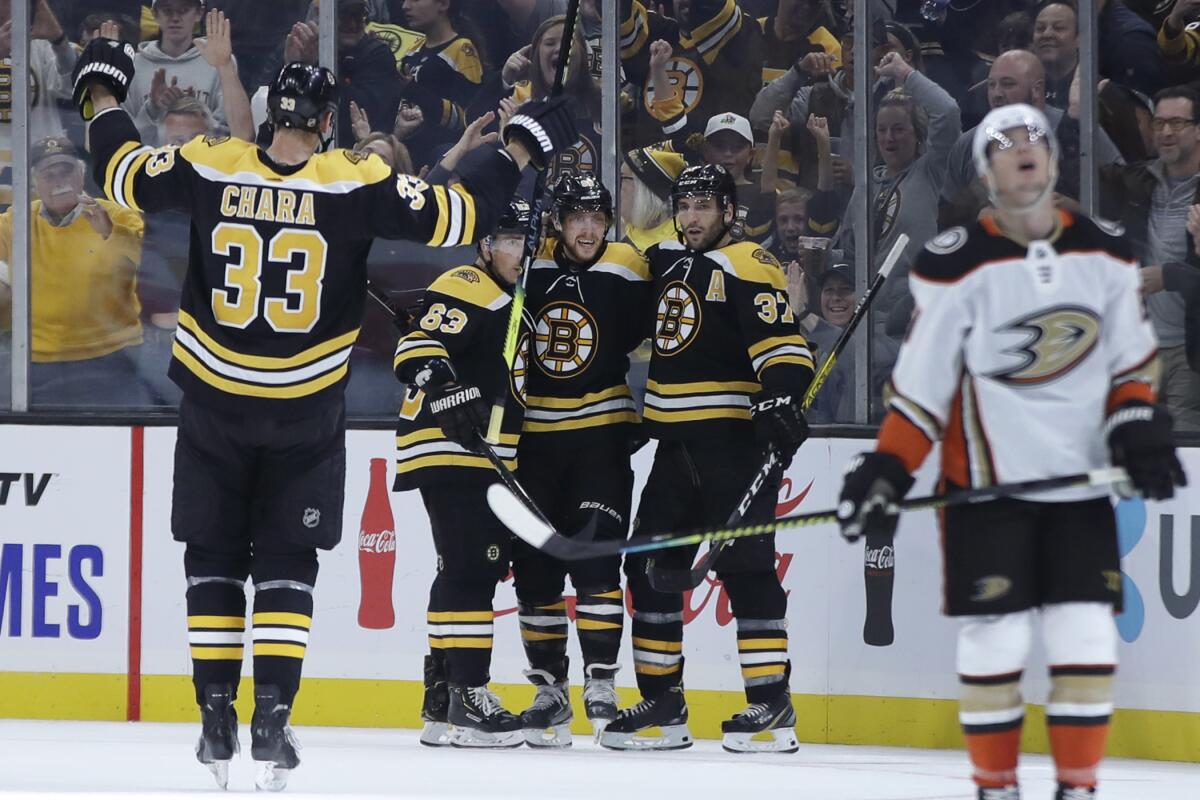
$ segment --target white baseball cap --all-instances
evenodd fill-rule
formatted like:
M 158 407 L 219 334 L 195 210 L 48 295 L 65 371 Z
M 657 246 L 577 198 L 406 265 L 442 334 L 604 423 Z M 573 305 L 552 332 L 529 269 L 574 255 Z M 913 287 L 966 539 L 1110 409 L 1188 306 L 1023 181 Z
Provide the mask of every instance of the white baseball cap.
M 712 116 L 708 121 L 704 134 L 706 139 L 720 131 L 730 130 L 738 134 L 753 145 L 754 139 L 749 121 L 743 116 L 731 112 L 727 112 Z

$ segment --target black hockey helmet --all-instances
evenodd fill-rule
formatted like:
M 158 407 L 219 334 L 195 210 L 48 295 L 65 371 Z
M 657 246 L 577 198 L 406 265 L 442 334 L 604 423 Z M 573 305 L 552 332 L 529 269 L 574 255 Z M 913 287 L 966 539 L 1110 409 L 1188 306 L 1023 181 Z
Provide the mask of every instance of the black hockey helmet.
M 294 62 L 284 66 L 269 87 L 267 102 L 271 122 L 277 128 L 291 128 L 318 134 L 321 116 L 327 111 L 336 111 L 338 100 L 338 86 L 333 73 L 326 68 L 300 62 Z
M 583 173 L 579 174 L 565 173 L 557 181 L 552 189 L 553 211 L 556 218 L 561 222 L 569 212 L 582 210 L 587 211 L 599 211 L 604 212 L 611 225 L 613 215 L 613 205 L 611 193 L 593 173 Z
M 493 229 L 492 234 L 527 235 L 532 214 L 530 205 L 522 198 L 518 196 L 513 198 L 502 212 Z
M 736 186 L 733 176 L 722 166 L 715 163 L 688 167 L 682 171 L 672 186 L 671 196 L 673 213 L 677 213 L 677 200 L 684 197 L 707 196 L 716 196 L 722 210 L 736 205 Z

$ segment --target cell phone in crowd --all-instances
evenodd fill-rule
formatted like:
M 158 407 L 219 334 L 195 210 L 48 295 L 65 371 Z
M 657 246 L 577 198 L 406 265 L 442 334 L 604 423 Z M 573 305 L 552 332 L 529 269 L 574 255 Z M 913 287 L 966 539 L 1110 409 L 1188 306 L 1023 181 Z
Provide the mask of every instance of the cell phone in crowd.
M 841 147 L 842 137 L 838 136 L 830 136 L 830 154 L 836 156 L 841 156 Z
M 828 250 L 832 241 L 829 237 L 818 237 L 802 236 L 797 239 L 799 249 L 810 250 L 824 251 Z

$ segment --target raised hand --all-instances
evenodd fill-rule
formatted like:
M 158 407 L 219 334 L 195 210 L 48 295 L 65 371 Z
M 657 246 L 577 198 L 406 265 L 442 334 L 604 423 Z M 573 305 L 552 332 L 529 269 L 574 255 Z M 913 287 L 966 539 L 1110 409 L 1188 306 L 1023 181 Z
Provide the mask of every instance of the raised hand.
M 669 62 L 673 55 L 673 49 L 670 43 L 662 39 L 654 41 L 650 44 L 649 57 L 649 65 L 652 70 L 657 68 L 664 67 Z
M 827 119 L 825 118 L 810 114 L 807 121 L 806 126 L 816 142 L 819 150 L 823 148 L 822 152 L 828 152 L 830 147 L 831 142 Z
M 497 118 L 495 112 L 487 112 L 468 125 L 456 146 L 462 147 L 464 153 L 473 150 L 477 147 L 497 141 L 499 135 L 495 132 L 485 134 L 481 132 Z
M 81 213 L 93 228 L 102 238 L 106 239 L 112 234 L 113 224 L 106 210 L 93 198 L 85 193 L 79 196 L 79 205 Z
M 208 63 L 216 69 L 232 63 L 231 24 L 222 11 L 215 9 L 209 11 L 206 16 L 206 31 L 207 35 L 205 39 L 195 39 L 194 44 Z
M 915 71 L 898 52 L 892 51 L 883 56 L 879 64 L 874 70 L 878 77 L 892 79 L 898 86 L 903 85 L 909 75 Z
M 318 63 L 318 35 L 315 27 L 305 22 L 296 22 L 285 39 L 284 59 L 285 63 L 300 62 L 314 64 Z
M 120 25 L 115 21 L 110 19 L 101 23 L 98 32 L 98 37 L 120 41 Z
M 531 66 L 530 54 L 532 45 L 527 45 L 509 56 L 502 69 L 502 79 L 508 87 L 528 78 Z
M 797 68 L 814 79 L 824 77 L 834 72 L 836 60 L 834 56 L 823 51 L 815 51 L 807 54 L 796 62 Z
M 170 84 L 166 83 L 166 68 L 161 68 L 153 74 L 150 92 L 150 103 L 160 113 L 164 111 L 187 93 L 178 86 L 178 77 L 172 77 Z
M 779 143 L 790 129 L 791 123 L 781 111 L 776 110 L 768 130 L 768 141 L 772 143 Z
M 401 106 L 396 117 L 393 133 L 399 139 L 403 141 L 412 135 L 424 122 L 423 113 L 419 107 L 413 106 Z
M 356 142 L 360 141 L 367 137 L 371 132 L 371 128 L 367 112 L 358 106 L 356 102 L 352 100 L 349 107 L 352 131 Z

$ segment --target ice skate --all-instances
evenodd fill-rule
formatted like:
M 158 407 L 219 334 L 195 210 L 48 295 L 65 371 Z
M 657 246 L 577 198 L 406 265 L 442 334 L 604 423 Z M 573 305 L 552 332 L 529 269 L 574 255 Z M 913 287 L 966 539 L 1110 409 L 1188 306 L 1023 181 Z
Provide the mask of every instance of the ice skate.
M 452 746 L 466 748 L 510 748 L 519 746 L 524 742 L 522 718 L 506 710 L 501 704 L 498 697 L 485 686 L 474 687 L 451 686 L 449 690 L 450 700 L 447 718 L 451 727 L 450 742 Z
M 1053 800 L 1092 800 L 1098 796 L 1094 787 L 1075 787 L 1063 784 L 1059 784 Z
M 590 665 L 586 670 L 588 676 L 585 680 L 583 695 L 584 706 L 594 735 L 598 740 L 607 725 L 618 716 L 618 697 L 616 692 L 614 679 L 616 668 L 608 665 Z
M 523 673 L 537 688 L 533 704 L 521 714 L 525 742 L 531 747 L 546 748 L 559 748 L 570 747 L 572 743 L 570 725 L 573 715 L 566 681 L 555 683 L 553 675 L 544 670 L 532 669 Z
M 434 747 L 448 746 L 450 742 L 450 733 L 447 715 L 449 704 L 449 690 L 444 673 L 438 668 L 432 656 L 426 656 L 424 662 L 424 697 L 421 712 L 421 717 L 424 723 L 419 740 L 421 744 Z
M 978 791 L 977 800 L 1020 800 L 1020 792 L 1018 786 L 1013 785 L 1002 787 L 979 787 Z
M 633 707 L 621 711 L 613 721 L 606 726 L 599 741 L 604 748 L 619 750 L 671 750 L 691 747 L 693 741 L 687 726 L 688 714 L 683 688 L 675 685 L 656 697 L 645 700 Z M 659 728 L 660 736 L 643 736 L 637 735 L 650 728 Z
M 789 692 L 784 691 L 768 702 L 753 704 L 722 723 L 723 740 L 722 746 L 727 752 L 746 753 L 796 753 L 799 747 L 794 729 L 796 718 Z
M 232 701 L 232 690 L 229 684 L 209 684 L 204 689 L 204 704 L 200 707 L 202 729 L 200 738 L 196 746 L 196 754 L 198 761 L 208 767 L 221 789 L 227 789 L 229 765 L 233 757 L 240 749 L 237 734 L 238 719 Z
M 287 784 L 290 773 L 300 762 L 297 752 L 299 745 L 289 724 L 290 707 L 281 703 L 279 687 L 271 685 L 255 686 L 255 710 L 252 721 L 252 757 L 258 763 L 255 780 L 257 789 L 268 791 L 281 791 Z

